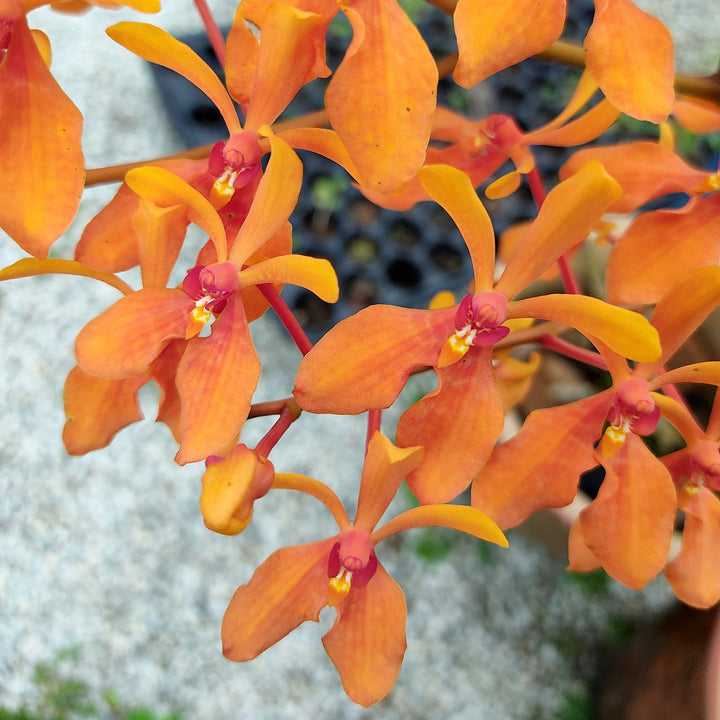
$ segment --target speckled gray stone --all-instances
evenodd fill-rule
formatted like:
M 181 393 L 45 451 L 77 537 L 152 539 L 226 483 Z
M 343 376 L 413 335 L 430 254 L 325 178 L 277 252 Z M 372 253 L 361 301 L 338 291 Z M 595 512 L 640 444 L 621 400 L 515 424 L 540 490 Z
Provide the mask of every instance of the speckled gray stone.
M 405 589 L 409 607 L 407 655 L 396 686 L 388 698 L 368 712 L 354 706 L 345 696 L 319 640 L 334 614 L 324 610 L 319 627 L 309 622 L 252 663 L 237 665 L 223 659 L 218 635 L 223 612 L 233 591 L 273 549 L 334 533 L 332 518 L 315 500 L 278 490 L 257 504 L 254 521 L 240 538 L 216 536 L 205 529 L 196 506 L 202 467 L 173 464 L 174 444 L 165 426 L 153 424 L 155 393 L 143 390 L 142 401 L 148 419 L 121 432 L 109 448 L 78 458 L 67 457 L 62 446 L 62 385 L 73 363 L 73 340 L 80 327 L 118 297 L 115 291 L 94 281 L 60 276 L 21 280 L 0 285 L 0 555 L 0 706 L 16 707 L 33 698 L 32 667 L 73 645 L 83 653 L 75 672 L 98 693 L 112 687 L 124 701 L 162 711 L 178 709 L 186 720 L 326 718 L 552 720 L 567 696 L 582 695 L 596 666 L 598 647 L 614 618 L 636 619 L 667 604 L 670 594 L 662 578 L 636 594 L 614 583 L 597 599 L 567 580 L 561 559 L 512 532 L 510 549 L 480 554 L 476 542 L 461 537 L 443 561 L 429 564 L 416 551 L 418 531 L 388 541 L 378 549 L 382 560 Z M 95 10 L 80 19 L 39 11 L 31 15 L 31 25 L 46 29 L 53 43 L 55 77 L 87 115 L 84 144 L 88 167 L 171 153 L 182 149 L 155 97 L 148 68 L 104 37 L 104 27 L 122 19 L 139 19 L 135 13 Z M 278 470 L 305 473 L 329 482 L 352 509 L 361 463 L 364 418 L 302 417 L 271 456 Z M 264 400 L 289 394 L 299 355 L 275 322 L 265 317 L 252 328 L 265 371 L 255 399 Z M 718 61 L 708 37 L 707 2 L 652 3 L 675 8 L 684 47 L 704 46 L 702 55 Z M 94 188 L 84 197 L 76 223 L 52 252 L 67 257 L 83 225 L 111 196 L 113 188 Z M 191 0 L 172 0 L 153 21 L 177 34 L 199 28 Z M 252 446 L 269 427 L 266 419 L 248 422 L 242 438 Z M 0 263 L 5 266 L 23 255 L 11 242 L 0 241 Z M 231 21 L 232 2 L 211 2 L 222 23 Z

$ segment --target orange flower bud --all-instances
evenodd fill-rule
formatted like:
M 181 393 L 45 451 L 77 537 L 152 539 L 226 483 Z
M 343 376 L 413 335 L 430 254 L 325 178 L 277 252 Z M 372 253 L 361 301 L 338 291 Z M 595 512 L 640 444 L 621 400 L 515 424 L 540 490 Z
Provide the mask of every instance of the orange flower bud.
M 200 508 L 206 526 L 212 531 L 228 535 L 238 534 L 244 530 L 252 518 L 253 502 L 267 492 L 274 478 L 274 468 L 271 462 L 259 456 L 245 445 L 239 443 L 225 460 L 208 459 L 207 468 L 202 479 L 202 488 L 200 500 Z

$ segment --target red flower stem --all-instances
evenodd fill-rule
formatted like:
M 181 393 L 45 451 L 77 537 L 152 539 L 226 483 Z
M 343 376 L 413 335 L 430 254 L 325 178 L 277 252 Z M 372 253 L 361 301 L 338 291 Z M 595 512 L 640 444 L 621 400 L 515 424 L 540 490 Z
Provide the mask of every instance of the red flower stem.
M 541 337 L 540 342 L 543 346 L 569 358 L 577 360 L 583 363 L 603 370 L 608 371 L 608 367 L 601 355 L 595 351 L 588 350 L 577 346 L 561 338 L 548 334 Z
M 207 35 L 214 52 L 222 68 L 224 68 L 226 60 L 225 51 L 225 41 L 207 4 L 206 0 L 194 0 L 196 6 L 203 22 L 205 29 Z
M 272 306 L 284 326 L 302 354 L 305 355 L 312 349 L 313 345 L 305 333 L 285 301 L 272 284 L 264 283 L 256 286 Z
M 292 424 L 300 415 L 302 411 L 294 399 L 290 398 L 285 403 L 283 408 L 280 412 L 279 418 L 255 447 L 255 451 L 262 457 L 268 457 L 270 452 Z
M 565 255 L 561 255 L 557 260 L 565 292 L 569 294 L 580 294 L 580 287 L 570 267 Z M 546 194 L 540 173 L 535 165 L 527 176 L 530 190 L 539 211 L 546 198 Z
M 380 430 L 382 411 L 381 409 L 373 409 L 368 412 L 366 443 L 366 452 L 370 441 L 375 432 Z

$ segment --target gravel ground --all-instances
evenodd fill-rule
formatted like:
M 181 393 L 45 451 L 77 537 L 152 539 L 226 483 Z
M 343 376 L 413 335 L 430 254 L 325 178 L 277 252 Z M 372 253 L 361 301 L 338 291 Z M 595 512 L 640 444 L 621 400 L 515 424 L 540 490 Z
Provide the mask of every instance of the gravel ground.
M 564 574 L 563 559 L 513 532 L 510 550 L 483 550 L 470 539 L 457 539 L 441 561 L 430 562 L 417 547 L 422 540 L 441 551 L 447 538 L 415 532 L 381 546 L 382 560 L 405 589 L 409 607 L 408 651 L 396 688 L 387 699 L 366 712 L 348 701 L 318 639 L 334 614 L 324 610 L 319 628 L 310 622 L 250 664 L 238 665 L 223 660 L 218 631 L 226 604 L 234 590 L 273 549 L 334 533 L 330 517 L 312 499 L 279 493 L 259 503 L 252 526 L 239 538 L 219 537 L 205 530 L 197 508 L 201 468 L 173 465 L 174 444 L 165 428 L 146 420 L 120 433 L 109 448 L 81 458 L 67 458 L 62 447 L 62 382 L 73 365 L 73 338 L 86 321 L 116 299 L 115 291 L 88 280 L 45 277 L 0 285 L 0 413 L 5 429 L 0 436 L 0 708 L 32 703 L 37 690 L 31 680 L 33 667 L 69 647 L 78 647 L 82 657 L 71 670 L 98 694 L 111 687 L 126 702 L 164 712 L 177 709 L 186 720 L 313 718 L 425 718 L 551 720 L 575 698 L 582 698 L 597 667 L 598 648 L 619 624 L 644 618 L 669 604 L 669 591 L 661 579 L 636 594 L 612 582 L 596 595 Z M 76 103 L 87 112 L 85 149 L 88 167 L 174 152 L 182 149 L 154 95 L 149 70 L 103 36 L 105 26 L 137 15 L 96 10 L 79 20 L 42 12 L 32 14 L 32 25 L 46 28 L 53 42 L 57 78 Z M 304 417 L 272 456 L 278 470 L 306 473 L 330 482 L 351 507 L 361 461 L 362 418 Z M 298 353 L 271 319 L 262 319 L 254 329 L 265 372 L 256 400 L 289 394 Z M 666 18 L 692 55 L 695 72 L 711 72 L 718 56 L 707 50 L 706 3 L 684 0 L 680 3 L 642 2 L 676 14 Z M 76 225 L 57 245 L 56 255 L 67 256 L 80 228 L 110 197 L 112 188 L 96 188 L 84 199 Z M 176 34 L 198 29 L 190 0 L 175 0 L 154 21 Z M 250 421 L 242 437 L 251 446 L 267 429 L 266 421 Z M 2 267 L 22 256 L 11 242 L 0 243 Z M 229 4 L 212 3 L 221 21 L 230 21 Z M 152 391 L 141 398 L 148 418 L 154 417 Z

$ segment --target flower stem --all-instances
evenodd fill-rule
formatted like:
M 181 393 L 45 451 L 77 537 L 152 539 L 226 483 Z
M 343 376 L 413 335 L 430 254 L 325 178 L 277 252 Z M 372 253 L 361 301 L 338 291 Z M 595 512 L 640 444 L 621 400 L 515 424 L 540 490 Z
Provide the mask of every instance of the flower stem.
M 220 65 L 224 68 L 226 60 L 225 49 L 225 41 L 222 34 L 219 29 L 206 0 L 194 0 L 197 9 L 203 22 L 208 38 Z
M 366 442 L 366 452 L 371 439 L 375 432 L 380 430 L 382 411 L 381 409 L 373 409 L 368 412 Z
M 300 415 L 302 411 L 298 404 L 292 398 L 288 398 L 285 402 L 284 406 L 280 412 L 278 419 L 255 447 L 255 451 L 262 457 L 268 457 L 270 452 L 292 424 Z
M 313 345 L 307 336 L 287 304 L 275 288 L 275 287 L 268 283 L 264 283 L 255 285 L 272 306 L 284 326 L 302 354 L 305 355 L 312 349 Z
M 541 337 L 540 342 L 543 346 L 567 357 L 599 369 L 607 371 L 608 367 L 605 361 L 599 353 L 579 347 L 561 338 L 548 334 Z

